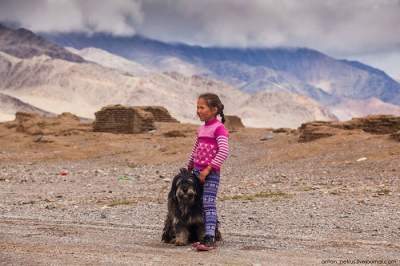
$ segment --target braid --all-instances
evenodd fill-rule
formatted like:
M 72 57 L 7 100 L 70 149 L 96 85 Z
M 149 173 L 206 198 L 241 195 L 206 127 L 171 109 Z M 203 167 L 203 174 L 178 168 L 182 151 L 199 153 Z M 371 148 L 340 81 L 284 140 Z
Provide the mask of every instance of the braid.
M 225 121 L 225 116 L 223 111 L 224 107 L 223 103 L 222 105 L 221 103 L 221 108 L 219 113 L 221 117 L 221 121 L 224 125 Z

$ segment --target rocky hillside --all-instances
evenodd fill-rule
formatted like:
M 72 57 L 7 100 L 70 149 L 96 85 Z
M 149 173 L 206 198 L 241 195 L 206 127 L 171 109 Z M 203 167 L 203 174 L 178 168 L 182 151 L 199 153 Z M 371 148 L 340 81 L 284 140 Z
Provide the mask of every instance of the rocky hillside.
M 0 24 L 0 51 L 4 52 L 19 58 L 31 58 L 35 56 L 47 55 L 53 58 L 57 58 L 73 62 L 84 62 L 83 58 L 75 54 L 71 53 L 64 48 L 58 45 L 51 42 L 44 38 L 39 36 L 28 30 L 23 28 L 17 29 L 16 30 L 8 28 Z
M 6 121 L 13 120 L 15 117 L 15 113 L 19 111 L 24 112 L 36 113 L 40 115 L 47 116 L 51 116 L 56 115 L 31 105 L 16 98 L 11 96 L 0 93 L 0 121 Z

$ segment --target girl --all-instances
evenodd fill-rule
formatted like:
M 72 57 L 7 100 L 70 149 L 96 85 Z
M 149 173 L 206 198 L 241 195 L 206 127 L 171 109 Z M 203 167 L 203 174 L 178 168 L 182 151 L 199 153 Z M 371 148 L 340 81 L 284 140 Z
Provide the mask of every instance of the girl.
M 200 183 L 204 185 L 203 194 L 203 201 L 205 228 L 205 236 L 203 241 L 192 244 L 199 251 L 207 251 L 216 248 L 215 241 L 215 231 L 217 219 L 216 200 L 220 177 L 220 168 L 227 157 L 229 152 L 228 139 L 229 134 L 224 125 L 225 119 L 223 111 L 224 107 L 217 95 L 212 93 L 207 93 L 199 95 L 197 103 L 197 114 L 201 121 L 206 122 L 197 129 L 197 137 L 192 150 L 188 164 L 188 170 L 193 172 L 199 179 Z M 222 123 L 215 117 L 220 114 Z

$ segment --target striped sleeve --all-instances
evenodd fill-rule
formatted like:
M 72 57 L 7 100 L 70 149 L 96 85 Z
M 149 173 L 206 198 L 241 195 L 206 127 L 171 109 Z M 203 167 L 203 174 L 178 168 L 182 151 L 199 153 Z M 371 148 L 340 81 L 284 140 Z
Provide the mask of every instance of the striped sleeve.
M 216 139 L 218 147 L 218 151 L 216 155 L 211 162 L 210 165 L 213 169 L 218 170 L 220 169 L 223 163 L 226 159 L 227 158 L 229 153 L 229 149 L 228 136 L 226 135 L 221 135 L 216 138 Z
M 196 151 L 198 144 L 198 137 L 196 136 L 195 142 L 193 146 L 192 151 L 190 155 L 189 160 L 187 166 L 188 170 L 193 169 L 194 165 L 194 155 Z

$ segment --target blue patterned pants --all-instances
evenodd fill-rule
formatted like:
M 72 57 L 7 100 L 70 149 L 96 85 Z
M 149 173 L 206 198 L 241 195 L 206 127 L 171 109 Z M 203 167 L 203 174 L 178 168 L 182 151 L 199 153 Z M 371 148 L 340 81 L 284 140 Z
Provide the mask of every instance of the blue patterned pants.
M 203 207 L 204 211 L 205 231 L 205 235 L 215 236 L 215 230 L 217 221 L 217 217 L 216 202 L 219 183 L 220 178 L 220 174 L 212 169 L 209 174 L 206 178 L 203 188 Z M 192 172 L 199 178 L 200 170 L 195 168 Z

